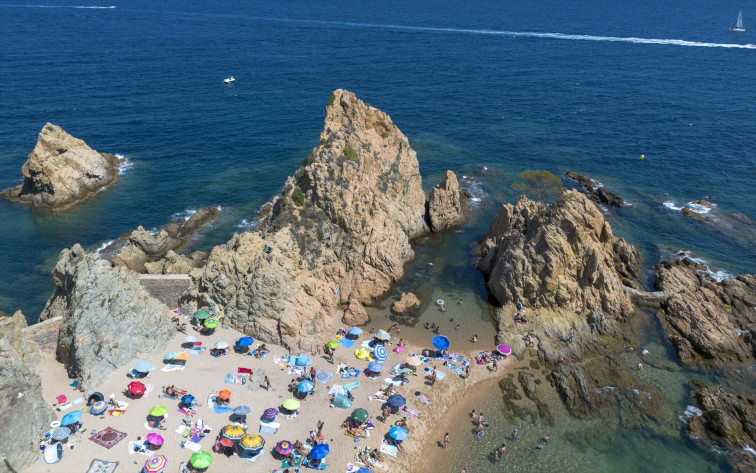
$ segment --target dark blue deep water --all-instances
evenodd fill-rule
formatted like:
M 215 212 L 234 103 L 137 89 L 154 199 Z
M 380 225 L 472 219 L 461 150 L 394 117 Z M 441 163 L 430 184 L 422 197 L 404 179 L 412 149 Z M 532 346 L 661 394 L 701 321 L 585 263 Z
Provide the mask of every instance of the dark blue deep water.
M 447 167 L 472 178 L 474 194 L 481 199 L 479 216 L 461 239 L 461 261 L 449 271 L 476 281 L 456 283 L 480 291 L 480 277 L 465 262 L 468 244 L 482 234 L 500 202 L 514 199 L 509 187 L 523 169 L 573 170 L 589 175 L 626 198 L 631 206 L 607 211 L 615 232 L 640 247 L 648 270 L 661 258 L 686 248 L 707 263 L 718 278 L 756 271 L 756 225 L 746 219 L 756 219 L 756 45 L 756 9 L 752 2 L 640 0 L 622 2 L 545 0 L 541 2 L 313 1 L 170 1 L 72 0 L 68 3 L 40 2 L 0 4 L 0 189 L 19 184 L 22 166 L 45 122 L 53 122 L 98 150 L 122 155 L 131 163 L 117 185 L 71 211 L 55 214 L 0 201 L 0 311 L 22 310 L 34 322 L 53 288 L 49 275 L 60 250 L 79 242 L 92 250 L 139 225 L 157 229 L 176 216 L 209 204 L 224 207 L 223 217 L 196 239 L 193 247 L 207 249 L 247 227 L 260 206 L 272 196 L 318 142 L 327 96 L 342 87 L 391 115 L 417 152 L 426 187 L 432 186 Z M 718 458 L 710 452 L 702 455 L 681 439 L 663 440 L 625 432 L 627 442 L 615 450 L 556 449 L 539 464 L 525 454 L 508 471 L 684 471 L 718 471 Z M 707 225 L 679 215 L 686 202 L 705 197 L 715 204 Z M 666 393 L 677 408 L 684 408 L 686 373 Z M 748 31 L 738 37 L 728 32 L 741 8 Z M 657 333 L 647 340 L 660 353 L 670 349 Z M 671 379 L 668 371 L 646 370 L 643 375 Z M 230 87 L 221 82 L 230 74 L 238 80 Z M 577 427 L 595 432 L 601 425 Z

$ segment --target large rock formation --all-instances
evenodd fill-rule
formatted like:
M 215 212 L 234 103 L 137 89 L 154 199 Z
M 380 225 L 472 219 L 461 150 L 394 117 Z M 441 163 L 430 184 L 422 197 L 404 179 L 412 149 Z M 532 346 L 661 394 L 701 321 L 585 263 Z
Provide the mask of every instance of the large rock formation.
M 441 183 L 432 189 L 428 199 L 428 221 L 431 228 L 434 232 L 457 226 L 463 223 L 465 218 L 460 197 L 459 184 L 456 175 L 448 169 Z
M 414 293 L 411 292 L 407 293 L 402 293 L 399 300 L 392 303 L 391 308 L 391 312 L 398 315 L 404 314 L 406 312 L 421 306 L 421 302 Z
M 521 301 L 533 308 L 584 313 L 590 311 L 598 311 L 609 317 L 620 319 L 627 317 L 634 309 L 624 285 L 636 285 L 635 279 L 640 267 L 640 256 L 636 249 L 623 239 L 614 237 L 610 226 L 596 206 L 581 193 L 573 190 L 566 192 L 552 204 L 534 202 L 523 196 L 518 199 L 515 205 L 505 203 L 491 224 L 488 233 L 481 239 L 479 268 L 486 275 L 488 289 L 501 305 Z
M 117 179 L 119 162 L 118 158 L 110 154 L 100 153 L 92 149 L 83 141 L 68 134 L 58 126 L 48 123 L 41 130 L 36 146 L 22 167 L 23 183 L 14 188 L 5 190 L 0 194 L 3 198 L 33 205 L 58 209 L 66 207 L 87 199 L 101 189 L 114 183 Z
M 221 209 L 217 207 L 207 207 L 199 210 L 188 218 L 180 218 L 168 224 L 156 234 L 151 233 L 140 226 L 135 230 L 124 235 L 103 250 L 104 254 L 112 253 L 117 250 L 111 261 L 114 266 L 124 266 L 138 272 L 165 273 L 175 268 L 182 271 L 197 266 L 197 262 L 190 258 L 181 258 L 174 253 L 189 243 L 191 237 L 205 225 L 215 219 L 220 214 Z M 175 252 L 162 264 L 149 264 L 167 255 L 171 251 Z
M 709 276 L 706 267 L 685 258 L 677 261 L 663 261 L 656 266 L 657 272 L 655 285 L 657 289 L 665 292 L 668 296 L 662 304 L 661 316 L 669 339 L 675 348 L 678 357 L 683 363 L 724 366 L 753 364 L 756 357 L 756 281 L 756 275 L 746 275 L 718 282 Z
M 343 304 L 370 303 L 403 276 L 405 263 L 414 257 L 409 240 L 429 231 L 426 221 L 426 197 L 422 189 L 417 159 L 406 138 L 386 114 L 360 101 L 351 92 L 336 90 L 329 99 L 319 145 L 286 183 L 281 196 L 275 199 L 268 225 L 260 232 L 249 231 L 214 249 L 198 282 L 197 303 L 225 312 L 225 320 L 236 328 L 260 338 L 290 346 L 309 346 L 318 343 L 318 333 L 330 332 L 345 314 Z
M 620 207 L 624 207 L 624 200 L 620 196 L 605 188 L 597 182 L 587 177 L 568 170 L 563 171 L 566 176 L 578 182 L 584 190 L 587 195 L 593 200 L 600 203 Z
M 86 253 L 77 243 L 69 250 L 63 250 L 52 274 L 55 291 L 43 310 L 39 320 L 59 316 L 63 317 L 57 345 L 57 357 L 66 367 L 70 376 L 78 380 L 80 388 L 85 391 L 93 390 L 110 374 L 120 367 L 133 361 L 139 354 L 152 351 L 168 342 L 175 331 L 163 304 L 151 297 L 138 281 L 138 274 L 126 268 L 114 268 L 96 253 Z
M 26 324 L 25 317 L 19 312 L 10 317 L 0 312 L 0 421 L 4 427 L 0 431 L 0 454 L 6 457 L 9 465 L 17 471 L 22 471 L 39 457 L 39 439 L 49 427 L 50 422 L 56 420 L 52 408 L 42 399 L 41 382 L 39 375 L 41 360 L 37 347 L 25 340 L 22 331 Z M 6 471 L 6 465 L 0 463 L 0 471 Z
M 694 402 L 701 411 L 701 416 L 692 416 L 688 418 L 689 435 L 709 451 L 713 443 L 727 450 L 728 454 L 724 457 L 733 472 L 752 472 L 754 467 L 753 449 L 756 444 L 756 397 L 729 391 L 719 388 L 712 388 L 700 382 L 694 381 Z

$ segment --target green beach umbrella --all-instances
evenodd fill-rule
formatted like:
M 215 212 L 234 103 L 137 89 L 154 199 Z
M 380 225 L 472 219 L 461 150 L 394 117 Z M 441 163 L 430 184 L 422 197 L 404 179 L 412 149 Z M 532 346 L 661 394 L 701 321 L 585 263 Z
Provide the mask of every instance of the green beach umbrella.
M 334 348 L 338 347 L 339 343 L 339 342 L 335 340 L 332 340 L 326 343 L 326 347 L 330 348 Z
M 164 416 L 167 412 L 168 410 L 165 406 L 159 405 L 152 407 L 149 412 L 149 414 L 155 417 L 160 417 Z
M 212 456 L 209 452 L 202 450 L 196 452 L 191 456 L 189 461 L 193 468 L 199 469 L 203 469 L 208 468 L 211 464 L 213 460 Z
M 298 409 L 300 406 L 300 402 L 294 399 L 286 399 L 282 404 L 282 406 L 286 409 L 290 411 L 294 411 Z
M 361 423 L 366 421 L 369 417 L 369 414 L 365 409 L 361 408 L 357 408 L 352 412 L 351 417 L 354 420 Z
M 198 311 L 194 312 L 193 317 L 194 318 L 202 320 L 209 318 L 211 314 L 206 310 L 196 310 Z
M 219 322 L 218 323 L 218 319 L 207 319 L 209 320 L 205 320 L 204 325 L 206 328 L 213 329 L 217 327 Z

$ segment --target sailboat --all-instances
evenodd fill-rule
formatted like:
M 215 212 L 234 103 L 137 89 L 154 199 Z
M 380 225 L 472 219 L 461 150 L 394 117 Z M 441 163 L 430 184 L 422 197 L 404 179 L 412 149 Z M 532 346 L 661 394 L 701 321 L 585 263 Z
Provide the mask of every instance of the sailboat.
M 732 32 L 741 33 L 746 31 L 746 30 L 743 25 L 742 15 L 742 11 L 739 11 L 737 20 L 736 25 L 736 26 L 728 28 L 730 32 Z

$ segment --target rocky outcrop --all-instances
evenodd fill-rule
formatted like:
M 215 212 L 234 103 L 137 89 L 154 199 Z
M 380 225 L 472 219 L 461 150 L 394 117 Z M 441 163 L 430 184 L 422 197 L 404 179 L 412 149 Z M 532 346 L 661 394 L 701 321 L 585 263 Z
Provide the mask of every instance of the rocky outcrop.
M 421 306 L 421 302 L 414 293 L 410 292 L 411 293 L 402 293 L 399 300 L 392 303 L 391 308 L 391 312 L 398 315 L 402 315 L 408 311 Z
M 366 324 L 369 320 L 369 317 L 363 305 L 355 298 L 352 298 L 342 318 L 343 323 L 352 326 L 357 326 Z
M 112 372 L 130 362 L 141 353 L 148 352 L 167 343 L 175 331 L 163 304 L 153 298 L 139 283 L 138 274 L 126 268 L 114 268 L 96 253 L 87 253 L 77 244 L 69 250 L 63 250 L 52 273 L 52 279 L 56 289 L 40 315 L 40 321 L 57 316 L 63 317 L 59 334 L 56 354 L 58 359 L 65 365 L 70 376 L 78 380 L 80 388 L 85 391 L 93 390 Z
M 620 207 L 624 207 L 624 200 L 618 195 L 602 186 L 597 182 L 589 178 L 568 170 L 563 171 L 566 176 L 578 182 L 588 196 L 593 200 L 600 203 Z
M 703 223 L 711 223 L 712 219 L 697 212 L 696 212 L 686 205 L 681 210 L 681 214 L 686 217 L 695 219 Z
M 456 175 L 448 169 L 441 183 L 432 189 L 428 199 L 428 219 L 431 230 L 435 232 L 444 230 L 462 224 L 465 220 L 465 215 L 463 211 L 460 195 L 459 184 Z
M 614 237 L 610 226 L 596 206 L 587 199 L 585 195 L 573 190 L 566 192 L 552 204 L 534 202 L 523 196 L 514 204 L 503 205 L 480 244 L 480 260 L 477 267 L 486 275 L 488 289 L 500 304 L 513 304 L 521 300 L 536 310 L 543 309 L 584 313 L 596 310 L 611 318 L 624 319 L 635 309 L 624 286 L 637 286 L 636 278 L 640 267 L 640 256 L 636 249 L 623 239 Z
M 151 233 L 140 226 L 135 230 L 124 235 L 103 250 L 103 254 L 114 254 L 111 261 L 114 266 L 124 266 L 137 272 L 166 273 L 170 271 L 183 271 L 193 267 L 201 266 L 202 261 L 197 261 L 199 254 L 189 258 L 181 258 L 174 253 L 187 245 L 194 234 L 220 215 L 221 209 L 217 207 L 207 207 L 196 211 L 190 218 L 180 218 L 168 224 L 156 234 Z M 167 255 L 167 260 L 156 265 L 147 265 Z M 172 255 L 167 254 L 174 251 Z
M 87 199 L 103 188 L 112 184 L 117 180 L 119 161 L 114 155 L 98 152 L 90 148 L 85 142 L 70 135 L 56 125 L 47 123 L 40 132 L 37 144 L 22 168 L 23 183 L 14 188 L 5 190 L 0 194 L 4 198 L 15 201 L 59 210 Z
M 275 199 L 265 229 L 234 236 L 226 245 L 214 248 L 198 282 L 198 290 L 186 299 L 224 312 L 227 324 L 258 338 L 290 346 L 310 347 L 317 344 L 341 322 L 345 304 L 369 304 L 403 276 L 405 264 L 415 256 L 409 241 L 429 231 L 426 221 L 426 197 L 423 191 L 417 159 L 406 138 L 386 114 L 360 101 L 351 92 L 336 90 L 329 99 L 320 143 L 287 181 L 280 196 Z
M 49 428 L 50 422 L 55 420 L 54 410 L 43 400 L 39 374 L 41 365 L 41 359 L 37 347 L 25 340 L 22 331 L 26 324 L 25 317 L 18 311 L 11 318 L 0 312 L 0 421 L 5 428 L 0 429 L 0 454 L 6 457 L 9 465 L 17 471 L 22 471 L 39 458 L 39 440 Z M 4 471 L 7 466 L 0 464 L 0 471 Z
M 756 275 L 746 275 L 718 282 L 709 276 L 706 267 L 685 258 L 677 261 L 663 261 L 656 266 L 657 272 L 655 286 L 668 294 L 660 313 L 667 336 L 675 348 L 678 357 L 683 363 L 722 366 L 753 364 L 756 352 L 756 299 Z
M 754 460 L 751 452 L 744 449 L 752 449 L 756 443 L 756 396 L 727 391 L 721 388 L 713 388 L 697 381 L 693 381 L 695 405 L 702 411 L 700 416 L 692 416 L 688 418 L 688 425 L 689 435 L 699 443 L 707 450 L 711 449 L 712 443 L 727 451 L 728 455 L 724 456 L 732 471 L 737 472 L 753 471 Z

